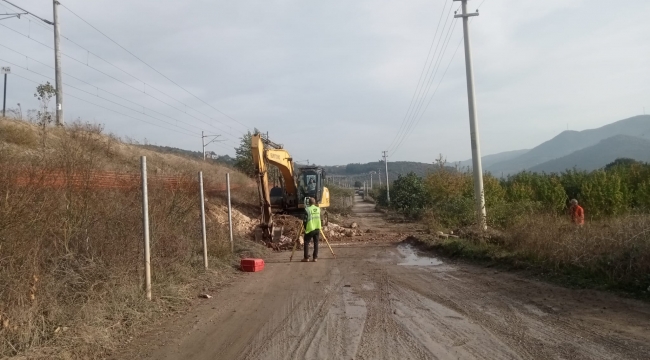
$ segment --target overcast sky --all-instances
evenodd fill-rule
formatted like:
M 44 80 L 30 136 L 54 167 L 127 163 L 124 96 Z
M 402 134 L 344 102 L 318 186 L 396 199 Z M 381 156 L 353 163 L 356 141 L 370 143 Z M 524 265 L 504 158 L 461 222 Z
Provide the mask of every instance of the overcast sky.
M 216 1 L 212 0 L 92 0 L 61 0 L 63 4 L 157 70 L 196 96 L 189 94 L 98 33 L 66 9 L 60 8 L 61 34 L 103 59 L 63 39 L 64 82 L 66 119 L 105 123 L 106 130 L 125 138 L 200 151 L 200 131 L 222 134 L 224 142 L 207 149 L 232 155 L 242 133 L 255 127 L 268 132 L 274 141 L 284 144 L 296 159 L 330 165 L 379 160 L 382 150 L 393 149 L 391 159 L 431 162 L 441 153 L 453 162 L 471 157 L 463 46 L 453 56 L 462 38 L 462 21 L 451 18 L 459 3 L 448 0 L 341 0 L 319 1 L 263 0 Z M 584 130 L 650 111 L 650 1 L 560 0 L 485 0 L 470 25 L 475 69 L 478 114 L 483 155 L 535 146 L 565 130 Z M 25 17 L 0 21 L 0 66 L 12 66 L 6 103 L 13 109 L 20 102 L 24 113 L 39 106 L 33 95 L 36 84 L 54 77 L 53 70 L 37 61 L 53 66 L 53 52 L 36 41 L 52 47 L 53 38 L 49 25 Z M 449 44 L 441 55 L 440 68 L 434 79 L 426 78 L 423 83 L 431 86 L 420 107 L 417 95 L 415 103 L 422 116 L 406 116 L 437 28 L 439 37 L 445 23 L 451 28 Z M 46 19 L 52 19 L 51 0 L 10 0 Z M 404 140 L 398 137 L 404 120 L 413 120 Z M 0 0 L 0 13 L 16 10 Z M 483 0 L 470 0 L 469 8 L 474 11 Z M 121 113 L 116 113 L 80 100 L 73 96 Z M 157 127 L 134 118 L 166 127 Z

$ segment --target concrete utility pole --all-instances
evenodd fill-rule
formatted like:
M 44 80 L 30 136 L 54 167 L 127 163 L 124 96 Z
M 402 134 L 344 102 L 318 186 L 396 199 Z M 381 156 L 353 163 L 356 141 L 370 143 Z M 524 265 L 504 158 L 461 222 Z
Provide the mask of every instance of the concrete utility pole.
M 390 203 L 389 183 L 387 164 L 387 151 L 383 151 L 383 157 L 385 164 L 386 179 L 387 195 L 387 201 Z
M 53 0 L 54 39 L 55 55 L 55 75 L 56 97 L 56 125 L 64 126 L 63 98 L 61 60 L 60 37 L 60 30 L 58 14 L 58 7 L 59 3 L 57 0 Z
M 483 178 L 481 160 L 480 144 L 475 97 L 474 78 L 471 51 L 469 29 L 469 17 L 478 16 L 478 13 L 467 13 L 467 0 L 453 0 L 462 2 L 462 14 L 455 15 L 455 18 L 463 18 L 464 41 L 466 72 L 469 113 L 472 157 L 474 181 L 474 193 L 476 205 L 477 217 L 477 223 L 483 230 L 487 230 L 485 201 L 483 185 Z
M 379 182 L 380 189 L 382 187 L 381 172 L 381 168 L 378 168 L 378 173 L 377 171 Z

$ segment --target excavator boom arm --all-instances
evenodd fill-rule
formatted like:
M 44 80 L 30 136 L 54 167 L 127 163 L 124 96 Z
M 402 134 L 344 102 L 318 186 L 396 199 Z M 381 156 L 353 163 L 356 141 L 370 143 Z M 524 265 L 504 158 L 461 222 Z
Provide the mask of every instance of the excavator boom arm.
M 264 149 L 264 144 L 260 134 L 256 134 L 252 136 L 251 147 L 255 169 L 259 180 L 258 183 L 262 206 L 262 224 L 268 227 L 272 226 L 272 209 L 271 204 L 267 162 L 276 166 L 279 170 L 283 177 L 284 181 L 285 190 L 287 194 L 296 194 L 297 188 L 294 177 L 294 170 L 292 157 L 285 149 Z

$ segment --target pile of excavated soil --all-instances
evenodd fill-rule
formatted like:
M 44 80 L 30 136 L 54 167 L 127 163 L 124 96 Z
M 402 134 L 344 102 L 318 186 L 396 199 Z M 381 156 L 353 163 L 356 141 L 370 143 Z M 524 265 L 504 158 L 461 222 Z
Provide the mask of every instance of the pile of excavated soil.
M 283 235 L 291 239 L 291 241 L 295 240 L 298 236 L 302 234 L 302 220 L 294 216 L 288 215 L 274 215 L 273 220 L 274 226 L 279 227 L 283 227 Z
M 234 208 L 232 208 L 233 232 L 245 236 L 250 235 L 254 229 L 259 223 L 257 219 L 252 219 L 240 212 Z M 228 226 L 228 209 L 226 206 L 213 204 L 206 202 L 207 216 L 221 225 Z

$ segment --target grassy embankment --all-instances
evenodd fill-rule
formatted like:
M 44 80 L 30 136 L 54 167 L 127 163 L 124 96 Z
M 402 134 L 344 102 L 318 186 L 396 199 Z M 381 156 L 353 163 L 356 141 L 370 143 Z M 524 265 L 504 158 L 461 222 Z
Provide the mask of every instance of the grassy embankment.
M 461 232 L 461 238 L 446 238 L 433 235 L 418 236 L 417 240 L 424 248 L 449 257 L 464 258 L 490 266 L 499 266 L 508 269 L 525 270 L 533 274 L 568 286 L 582 288 L 594 288 L 626 292 L 641 297 L 650 299 L 650 270 L 648 266 L 650 259 L 650 220 L 647 216 L 639 217 L 627 217 L 604 222 L 591 223 L 582 228 L 575 228 L 564 219 L 554 217 L 542 216 L 522 223 L 503 232 L 486 237 L 476 236 L 477 231 Z
M 7 119 L 0 119 L 0 274 L 0 358 L 28 352 L 30 358 L 88 358 L 105 357 L 130 338 L 165 315 L 185 308 L 200 292 L 214 290 L 235 272 L 233 266 L 240 253 L 256 252 L 261 250 L 242 238 L 237 239 L 235 254 L 231 254 L 225 227 L 208 217 L 208 243 L 211 271 L 202 270 L 197 172 L 203 170 L 207 187 L 223 183 L 226 172 L 230 172 L 233 185 L 239 187 L 234 192 L 234 204 L 256 209 L 257 196 L 247 177 L 230 169 L 174 155 L 161 154 L 123 143 L 115 137 L 102 134 L 99 125 L 73 124 L 64 128 L 42 127 Z M 149 172 L 149 201 L 153 294 L 154 301 L 146 301 L 142 290 L 143 268 L 141 193 L 139 182 L 140 155 L 146 155 Z M 223 193 L 216 191 L 207 200 L 215 204 L 223 204 Z M 100 181 L 95 176 L 99 174 L 130 174 L 134 176 L 110 177 Z M 177 179 L 171 185 L 161 177 Z

